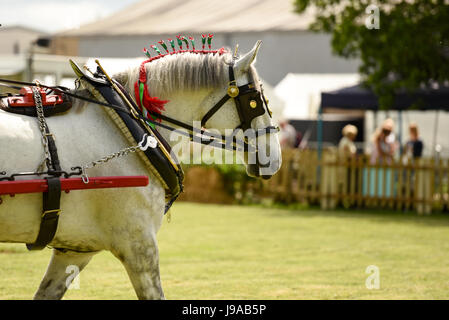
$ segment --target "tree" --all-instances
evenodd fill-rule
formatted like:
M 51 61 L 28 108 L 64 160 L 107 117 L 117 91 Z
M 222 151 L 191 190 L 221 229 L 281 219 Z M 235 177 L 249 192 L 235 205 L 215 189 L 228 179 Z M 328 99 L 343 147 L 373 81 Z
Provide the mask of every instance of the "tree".
M 387 108 L 392 105 L 394 92 L 400 88 L 411 90 L 430 86 L 436 83 L 449 83 L 449 0 L 295 0 L 295 12 L 302 13 L 308 9 L 315 12 L 315 20 L 310 27 L 313 31 L 332 33 L 332 49 L 337 55 L 348 58 L 359 58 L 361 62 L 360 71 L 365 85 L 371 88 L 379 97 L 379 102 L 382 108 Z M 378 12 L 379 24 L 376 26 L 376 16 Z

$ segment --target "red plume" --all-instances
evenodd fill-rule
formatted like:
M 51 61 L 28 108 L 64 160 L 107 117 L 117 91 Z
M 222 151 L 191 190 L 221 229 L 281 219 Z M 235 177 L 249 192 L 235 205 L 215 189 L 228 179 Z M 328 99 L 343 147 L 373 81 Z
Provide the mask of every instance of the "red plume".
M 151 113 L 155 113 L 160 114 L 165 110 L 164 105 L 170 101 L 167 100 L 161 100 L 157 97 L 151 97 L 149 94 L 148 89 L 146 83 L 144 86 L 143 100 L 140 104 L 139 85 L 137 81 L 136 82 L 134 86 L 135 92 L 135 97 L 137 102 L 140 108 L 141 107 L 142 109 L 142 105 Z M 160 119 L 157 120 L 160 121 Z

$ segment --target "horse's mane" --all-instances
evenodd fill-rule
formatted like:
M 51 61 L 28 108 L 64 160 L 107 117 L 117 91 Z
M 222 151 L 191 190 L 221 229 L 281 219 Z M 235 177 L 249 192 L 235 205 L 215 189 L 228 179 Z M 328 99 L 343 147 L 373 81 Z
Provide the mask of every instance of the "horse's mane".
M 145 64 L 147 75 L 147 82 L 150 95 L 162 98 L 167 98 L 169 94 L 178 91 L 191 91 L 206 88 L 210 89 L 225 86 L 228 80 L 228 66 L 232 58 L 230 51 L 222 54 L 216 53 L 203 53 L 185 52 L 174 54 L 169 54 L 158 59 Z M 116 75 L 116 78 L 124 84 L 131 93 L 134 89 L 134 84 L 137 80 L 139 76 L 139 68 L 130 69 L 125 73 Z

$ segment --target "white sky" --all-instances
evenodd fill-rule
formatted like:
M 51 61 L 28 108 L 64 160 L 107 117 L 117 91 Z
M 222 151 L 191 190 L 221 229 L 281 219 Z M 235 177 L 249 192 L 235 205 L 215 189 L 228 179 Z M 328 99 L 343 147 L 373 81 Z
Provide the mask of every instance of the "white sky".
M 83 24 L 91 22 L 111 14 L 139 0 L 0 0 L 0 24 L 4 26 L 21 25 L 52 33 L 74 28 L 78 27 Z

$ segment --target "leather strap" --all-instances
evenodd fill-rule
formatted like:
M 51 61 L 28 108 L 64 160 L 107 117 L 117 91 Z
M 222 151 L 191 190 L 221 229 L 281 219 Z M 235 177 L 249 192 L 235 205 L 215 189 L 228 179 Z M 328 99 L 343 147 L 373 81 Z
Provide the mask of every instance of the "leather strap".
M 39 232 L 37 238 L 33 244 L 26 244 L 28 250 L 40 250 L 46 247 L 53 239 L 57 230 L 58 223 L 60 210 L 60 204 L 61 188 L 60 179 L 57 177 L 47 177 L 48 188 L 48 192 L 43 193 L 43 212 Z
M 203 117 L 201 121 L 201 126 L 204 127 L 208 120 L 226 103 L 231 97 L 227 94 L 210 109 Z M 242 86 L 238 87 L 240 94 L 244 94 L 245 93 L 249 90 L 251 84 L 247 84 Z M 241 116 L 240 110 L 239 99 L 234 99 L 235 102 L 239 113 L 240 119 L 242 119 L 242 114 Z M 233 78 L 233 74 L 232 67 L 229 72 L 232 76 Z M 231 80 L 231 82 L 233 81 L 235 80 Z M 224 141 L 225 137 L 223 137 Z
M 201 121 L 201 126 L 204 127 L 207 121 L 230 99 L 230 97 L 229 95 L 225 95 L 222 99 L 209 110 L 203 117 Z
M 222 99 L 213 106 L 203 117 L 201 121 L 201 126 L 204 127 L 206 123 L 231 97 L 229 95 L 225 95 Z M 234 59 L 233 59 L 228 68 L 229 84 L 234 83 L 235 83 L 234 66 Z
M 62 174 L 54 174 L 51 172 L 61 172 L 62 170 L 60 163 L 56 145 L 55 140 L 53 136 L 50 132 L 48 127 L 46 124 L 46 129 L 48 146 L 51 159 L 52 168 L 48 167 L 48 162 L 47 165 L 48 169 L 51 174 L 56 176 L 60 176 Z
M 41 250 L 53 240 L 57 229 L 59 217 L 60 209 L 61 185 L 59 177 L 62 174 L 54 174 L 51 172 L 60 172 L 61 168 L 54 138 L 49 129 L 44 116 L 42 120 L 44 122 L 45 132 L 45 137 L 42 137 L 47 140 L 48 147 L 48 151 L 50 155 L 50 159 L 46 159 L 47 163 L 48 173 L 53 176 L 46 178 L 48 186 L 48 191 L 43 193 L 43 212 L 39 232 L 36 240 L 34 244 L 27 244 L 28 250 Z
M 235 81 L 234 68 L 235 63 L 234 58 L 231 63 L 230 62 L 228 70 L 229 80 L 230 82 L 234 82 Z

